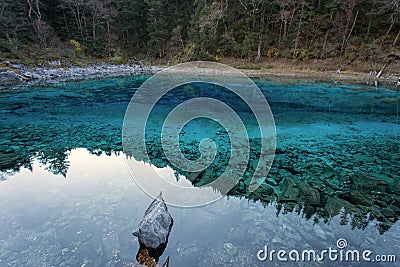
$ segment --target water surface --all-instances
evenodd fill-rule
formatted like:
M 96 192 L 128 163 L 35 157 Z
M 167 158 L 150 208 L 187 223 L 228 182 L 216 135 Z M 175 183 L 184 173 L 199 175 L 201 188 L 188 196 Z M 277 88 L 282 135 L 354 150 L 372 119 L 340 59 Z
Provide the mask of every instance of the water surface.
M 169 254 L 171 266 L 254 266 L 281 265 L 276 261 L 272 263 L 257 261 L 257 252 L 266 245 L 272 249 L 314 249 L 318 251 L 336 246 L 337 239 L 345 237 L 351 249 L 370 249 L 376 254 L 399 254 L 400 223 L 400 172 L 398 166 L 400 159 L 399 93 L 383 88 L 370 88 L 359 85 L 338 85 L 321 82 L 293 82 L 274 80 L 256 80 L 271 105 L 277 129 L 277 145 L 275 159 L 271 170 L 261 188 L 253 193 L 248 192 L 248 177 L 244 177 L 228 196 L 208 206 L 192 209 L 169 208 L 175 221 L 162 262 Z M 127 266 L 134 263 L 139 244 L 132 235 L 151 199 L 138 188 L 126 168 L 122 151 L 121 129 L 125 110 L 134 92 L 147 77 L 134 77 L 87 81 L 37 87 L 2 88 L 0 94 L 0 175 L 0 266 Z M 202 175 L 202 179 L 209 179 L 222 170 L 227 145 L 224 130 L 207 121 L 198 121 L 187 125 L 181 139 L 181 148 L 188 157 L 196 157 L 198 141 L 208 135 L 221 141 L 220 156 L 215 164 Z M 157 140 L 156 123 L 149 136 L 150 163 L 137 159 L 138 172 L 144 172 L 151 164 L 167 175 L 186 174 L 167 163 Z M 168 111 L 171 106 L 190 97 L 202 95 L 201 90 L 183 89 L 175 97 L 165 98 L 158 108 L 161 113 Z M 238 104 L 237 108 L 248 128 L 255 136 L 253 140 L 252 161 L 257 157 L 257 127 L 247 109 Z M 236 104 L 231 95 L 222 95 L 219 90 L 214 96 Z M 330 266 L 331 262 L 306 263 L 306 266 L 323 265 Z M 352 262 L 341 265 L 362 266 L 366 264 Z M 381 266 L 397 266 L 393 262 Z

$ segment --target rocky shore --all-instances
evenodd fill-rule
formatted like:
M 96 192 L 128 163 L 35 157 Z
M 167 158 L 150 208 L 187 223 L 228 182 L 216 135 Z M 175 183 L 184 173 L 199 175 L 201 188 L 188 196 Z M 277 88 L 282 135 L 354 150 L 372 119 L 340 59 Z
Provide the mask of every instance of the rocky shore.
M 22 63 L 12 62 L 5 60 L 0 63 L 0 86 L 10 86 L 27 84 L 48 83 L 54 83 L 67 81 L 136 75 L 151 75 L 168 66 L 157 67 L 144 65 L 141 61 L 124 64 L 96 63 L 83 66 L 67 61 L 56 60 L 43 63 L 39 66 L 29 66 Z M 387 87 L 398 91 L 400 87 L 400 79 L 398 75 L 392 74 L 383 75 L 377 79 L 376 72 L 372 71 L 368 73 L 357 71 L 346 71 L 342 72 L 334 71 L 315 71 L 305 70 L 300 66 L 294 66 L 286 68 L 277 62 L 270 63 L 275 67 L 264 68 L 260 65 L 243 67 L 230 61 L 220 63 L 235 67 L 250 77 L 258 78 L 271 77 L 295 80 L 302 79 L 311 80 L 330 81 L 336 83 L 365 83 L 368 85 L 377 86 L 383 84 Z
M 48 83 L 74 80 L 91 79 L 107 77 L 112 77 L 134 75 L 150 75 L 160 70 L 159 68 L 151 66 L 146 66 L 140 63 L 131 63 L 118 65 L 106 63 L 97 63 L 86 66 L 76 66 L 69 62 L 63 63 L 58 60 L 49 62 L 41 66 L 33 67 L 20 63 L 13 63 L 9 61 L 3 61 L 0 65 L 0 86 L 5 86 L 25 84 L 34 84 L 44 82 Z

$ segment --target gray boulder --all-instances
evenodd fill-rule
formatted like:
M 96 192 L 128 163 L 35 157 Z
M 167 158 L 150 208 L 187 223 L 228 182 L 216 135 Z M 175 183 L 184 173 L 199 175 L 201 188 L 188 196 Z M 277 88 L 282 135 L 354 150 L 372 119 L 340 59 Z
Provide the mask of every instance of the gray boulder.
M 139 241 L 143 244 L 148 248 L 156 249 L 161 245 L 168 243 L 168 237 L 172 227 L 173 223 L 173 219 L 168 211 L 167 207 L 162 197 L 161 192 L 156 199 L 152 202 L 146 211 L 144 217 L 140 223 L 137 231 L 133 232 L 133 235 L 138 237 Z
M 22 83 L 25 79 L 20 75 L 15 72 L 10 70 L 0 69 L 0 85 L 10 85 Z

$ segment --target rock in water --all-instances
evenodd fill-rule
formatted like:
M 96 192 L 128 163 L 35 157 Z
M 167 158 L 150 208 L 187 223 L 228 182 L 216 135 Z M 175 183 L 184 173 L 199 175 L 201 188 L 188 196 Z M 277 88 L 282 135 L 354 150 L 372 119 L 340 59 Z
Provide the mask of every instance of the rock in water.
M 133 235 L 138 237 L 139 241 L 147 247 L 155 249 L 162 245 L 167 243 L 169 234 L 171 230 L 173 223 L 173 219 L 168 211 L 167 207 L 160 193 L 156 199 L 152 202 L 146 211 L 144 217 L 140 223 L 138 230 L 133 233 Z

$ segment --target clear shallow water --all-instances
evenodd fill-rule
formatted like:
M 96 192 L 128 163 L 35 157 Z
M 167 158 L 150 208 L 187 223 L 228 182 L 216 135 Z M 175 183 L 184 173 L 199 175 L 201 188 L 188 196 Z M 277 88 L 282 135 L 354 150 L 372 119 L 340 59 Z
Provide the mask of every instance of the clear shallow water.
M 270 80 L 257 80 L 271 106 L 277 126 L 277 151 L 275 161 L 263 187 L 255 194 L 247 193 L 245 180 L 231 192 L 233 196 L 204 207 L 193 209 L 169 208 L 175 222 L 162 261 L 170 254 L 172 266 L 254 266 L 271 265 L 257 260 L 257 251 L 267 245 L 272 249 L 311 249 L 320 250 L 335 247 L 337 238 L 346 238 L 351 249 L 370 249 L 376 254 L 399 254 L 400 227 L 398 220 L 400 214 L 399 181 L 399 93 L 383 89 L 376 90 L 361 90 L 360 86 L 336 86 L 326 83 L 289 83 Z M 11 266 L 94 266 L 123 266 L 135 261 L 138 243 L 131 234 L 151 201 L 134 183 L 124 163 L 121 139 L 121 126 L 127 104 L 135 90 L 146 77 L 129 78 L 61 84 L 55 87 L 4 89 L 0 93 L 1 138 L 0 155 L 2 178 L 0 185 L 0 266 Z M 157 145 L 149 145 L 154 154 L 150 162 L 159 167 L 167 166 Z M 201 139 L 203 135 L 182 135 L 183 145 L 189 155 L 195 151 L 189 141 Z M 197 128 L 196 123 L 187 127 L 186 132 Z M 172 175 L 172 169 L 163 169 Z M 218 171 L 218 165 L 210 171 Z M 252 201 L 261 199 L 264 203 Z M 320 264 L 306 263 L 311 266 Z

